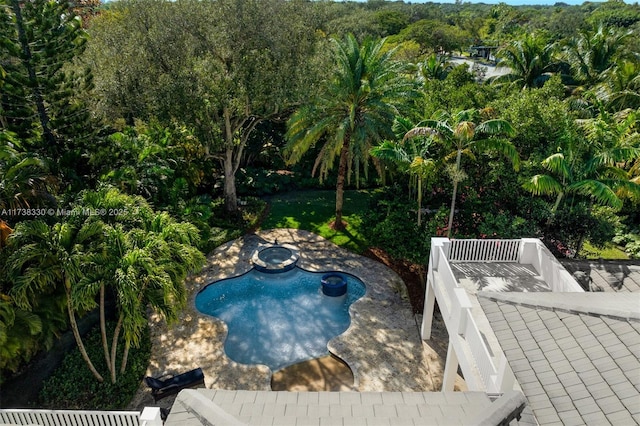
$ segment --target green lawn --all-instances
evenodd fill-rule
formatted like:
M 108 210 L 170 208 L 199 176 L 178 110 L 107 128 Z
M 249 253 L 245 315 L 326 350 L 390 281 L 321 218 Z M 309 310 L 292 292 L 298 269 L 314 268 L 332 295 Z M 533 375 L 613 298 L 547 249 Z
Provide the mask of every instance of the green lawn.
M 626 260 L 630 257 L 622 250 L 613 244 L 611 243 L 606 244 L 604 248 L 601 249 L 591 245 L 587 240 L 586 240 L 580 253 L 580 257 L 592 260 L 602 259 L 609 260 Z
M 322 191 L 296 191 L 272 196 L 267 200 L 271 206 L 270 213 L 261 225 L 261 229 L 282 228 L 293 228 L 311 231 L 333 242 L 338 245 L 359 253 L 365 250 L 369 246 L 360 232 L 361 220 L 361 214 L 368 209 L 369 201 L 374 191 L 362 190 L 351 190 L 345 191 L 344 197 L 343 218 L 347 225 L 346 231 L 335 231 L 328 226 L 334 218 L 335 210 L 335 191 L 331 190 Z

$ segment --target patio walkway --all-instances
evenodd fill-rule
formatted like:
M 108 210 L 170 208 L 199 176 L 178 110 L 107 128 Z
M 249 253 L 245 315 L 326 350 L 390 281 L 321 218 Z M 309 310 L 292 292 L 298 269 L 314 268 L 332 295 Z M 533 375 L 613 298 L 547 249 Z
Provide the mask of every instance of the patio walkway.
M 195 309 L 194 302 L 197 292 L 212 281 L 239 275 L 252 268 L 250 258 L 257 248 L 272 244 L 277 238 L 278 244 L 293 244 L 301 250 L 298 266 L 311 271 L 342 271 L 359 277 L 367 286 L 367 293 L 351 306 L 352 321 L 348 331 L 328 342 L 329 350 L 348 364 L 354 373 L 354 388 L 342 390 L 367 391 L 440 391 L 442 372 L 442 362 L 428 346 L 424 346 L 420 338 L 419 329 L 411 309 L 404 284 L 394 272 L 382 264 L 343 249 L 310 232 L 292 229 L 277 229 L 246 236 L 218 247 L 209 257 L 201 273 L 186 282 L 189 299 L 178 323 L 170 327 L 157 317 L 152 318 L 152 356 L 147 374 L 154 376 L 179 373 L 198 367 L 204 370 L 206 388 L 236 390 L 270 390 L 271 370 L 263 365 L 241 365 L 229 359 L 224 352 L 225 324 L 214 318 L 201 314 Z M 175 398 L 167 398 L 154 405 L 148 390 L 142 385 L 131 407 L 155 405 L 169 407 Z

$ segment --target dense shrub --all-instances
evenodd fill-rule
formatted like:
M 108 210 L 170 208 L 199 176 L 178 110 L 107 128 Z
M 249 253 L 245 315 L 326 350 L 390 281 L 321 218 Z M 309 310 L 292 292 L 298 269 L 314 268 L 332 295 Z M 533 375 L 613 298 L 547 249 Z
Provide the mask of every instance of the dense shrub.
M 619 220 L 611 208 L 595 206 L 590 209 L 587 202 L 575 202 L 560 209 L 555 213 L 544 231 L 544 242 L 554 255 L 559 257 L 572 256 L 578 251 L 583 242 L 587 240 L 596 247 L 603 247 L 607 243 L 611 241 L 615 234 L 616 225 Z
M 285 171 L 272 170 L 253 168 L 240 169 L 237 175 L 237 192 L 242 195 L 249 194 L 257 196 L 269 195 L 283 191 L 288 191 L 300 188 L 300 180 L 295 178 L 293 173 Z
M 415 201 L 405 196 L 400 195 L 403 191 L 400 187 L 394 186 L 381 191 L 372 199 L 370 209 L 363 215 L 362 226 L 362 232 L 368 241 L 384 250 L 396 259 L 406 259 L 416 263 L 427 264 L 431 243 L 430 238 L 437 235 L 438 229 L 442 229 L 446 225 L 448 210 L 444 207 L 434 211 L 426 210 L 421 227 L 417 225 L 417 214 Z
M 616 234 L 617 235 L 613 238 L 613 242 L 623 247 L 625 252 L 631 257 L 636 259 L 640 259 L 640 229 L 637 229 L 630 232 L 624 232 L 623 230 L 619 230 Z
M 240 215 L 231 215 L 226 212 L 223 198 L 212 199 L 208 194 L 188 200 L 178 216 L 181 220 L 188 221 L 196 226 L 200 232 L 200 243 L 198 247 L 205 254 L 210 252 L 216 247 L 226 242 L 241 236 L 248 230 L 256 226 L 261 218 L 266 206 L 266 202 L 254 197 L 246 197 L 239 199 Z
M 40 404 L 41 408 L 70 409 L 111 410 L 120 410 L 127 406 L 136 392 L 146 371 L 150 358 L 151 344 L 148 326 L 144 331 L 138 348 L 132 347 L 129 354 L 126 372 L 120 375 L 116 384 L 112 384 L 108 379 L 109 375 L 104 358 L 100 332 L 100 328 L 96 326 L 87 336 L 84 341 L 88 353 L 91 359 L 95 361 L 95 366 L 106 379 L 103 383 L 99 383 L 89 370 L 81 356 L 79 350 L 75 348 L 67 354 L 62 364 L 45 383 L 40 395 Z M 112 323 L 108 325 L 108 339 L 111 337 L 116 324 Z M 123 341 L 118 347 L 118 360 L 125 346 Z

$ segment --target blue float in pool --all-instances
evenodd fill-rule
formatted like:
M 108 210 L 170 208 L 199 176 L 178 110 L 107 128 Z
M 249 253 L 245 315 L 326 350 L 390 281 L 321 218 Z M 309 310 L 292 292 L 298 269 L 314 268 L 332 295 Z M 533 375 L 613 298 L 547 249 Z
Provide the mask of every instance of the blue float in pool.
M 335 297 L 344 295 L 347 291 L 347 285 L 346 281 L 342 275 L 337 273 L 330 273 L 324 275 L 321 280 L 322 286 L 322 293 L 328 296 Z

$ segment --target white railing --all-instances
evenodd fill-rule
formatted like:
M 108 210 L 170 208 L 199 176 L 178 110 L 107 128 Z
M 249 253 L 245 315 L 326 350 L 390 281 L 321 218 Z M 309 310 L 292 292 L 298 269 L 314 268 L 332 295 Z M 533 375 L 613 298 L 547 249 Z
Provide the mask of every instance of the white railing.
M 455 282 L 455 278 L 452 270 L 444 254 L 442 247 L 438 247 L 439 255 L 438 268 L 437 270 L 444 282 Z M 453 292 L 453 287 L 446 285 L 445 284 L 444 291 L 446 297 L 445 304 L 440 308 L 446 310 L 446 317 L 443 311 L 443 317 L 449 318 L 451 315 L 453 310 L 452 305 L 455 295 Z
M 522 239 L 520 262 L 531 265 L 549 286 L 552 292 L 585 292 L 582 288 L 568 271 L 567 271 L 539 239 Z
M 470 359 L 460 358 L 461 367 L 464 363 L 463 373 L 472 373 L 464 376 L 471 390 L 491 392 L 501 391 L 500 384 L 505 381 L 501 378 L 505 371 L 499 371 L 472 315 L 472 305 L 466 290 L 459 285 L 448 260 L 447 251 L 452 252 L 454 247 L 447 241 L 442 239 L 432 247 L 429 265 L 437 265 L 436 270 L 431 269 L 428 273 L 428 283 L 434 291 L 442 316 L 445 320 L 450 341 L 459 354 L 466 353 L 472 355 Z M 513 250 L 512 244 L 509 250 Z M 436 281 L 440 284 L 435 285 Z
M 472 354 L 473 360 L 460 359 L 460 362 L 472 368 L 476 368 L 477 374 L 464 376 L 471 390 L 494 391 L 495 386 L 493 385 L 497 372 L 491 359 L 491 355 L 480 335 L 472 314 L 472 304 L 465 289 L 459 286 L 445 255 L 445 248 L 441 246 L 432 251 L 438 256 L 438 267 L 437 272 L 439 281 L 443 283 L 436 291 L 439 306 L 447 327 L 449 338 L 458 350 L 463 343 L 469 347 L 469 351 L 460 351 Z M 463 373 L 468 373 L 463 368 Z
M 496 388 L 496 380 L 498 375 L 498 371 L 492 359 L 492 357 L 477 326 L 477 324 L 469 311 L 465 313 L 468 315 L 464 336 L 471 349 L 477 367 L 487 392 L 498 392 L 501 390 Z
M 425 313 L 423 319 L 422 336 L 430 336 L 431 319 L 427 319 L 428 295 L 437 301 L 448 331 L 450 342 L 459 356 L 458 361 L 463 369 L 470 390 L 483 390 L 489 392 L 501 392 L 514 388 L 515 378 L 502 352 L 492 346 L 497 352 L 494 357 L 472 314 L 472 305 L 467 292 L 458 282 L 453 272 L 451 262 L 507 262 L 531 265 L 554 292 L 578 292 L 583 291 L 571 276 L 543 244 L 538 239 L 498 240 L 451 240 L 444 238 L 432 238 L 427 285 L 428 289 L 425 295 Z M 491 343 L 496 337 L 487 336 Z M 490 328 L 484 332 L 491 333 Z M 431 301 L 431 315 L 433 309 Z
M 8 424 L 11 425 L 32 425 L 65 426 L 71 425 L 96 426 L 110 425 L 117 426 L 161 426 L 160 411 L 158 407 L 149 407 L 144 409 L 143 413 L 132 411 L 92 411 L 70 410 L 40 410 L 18 409 L 4 409 L 0 410 L 0 425 Z
M 451 240 L 451 246 L 449 256 L 449 261 L 454 262 L 518 262 L 519 259 L 520 239 L 514 240 L 485 239 L 454 240 Z

